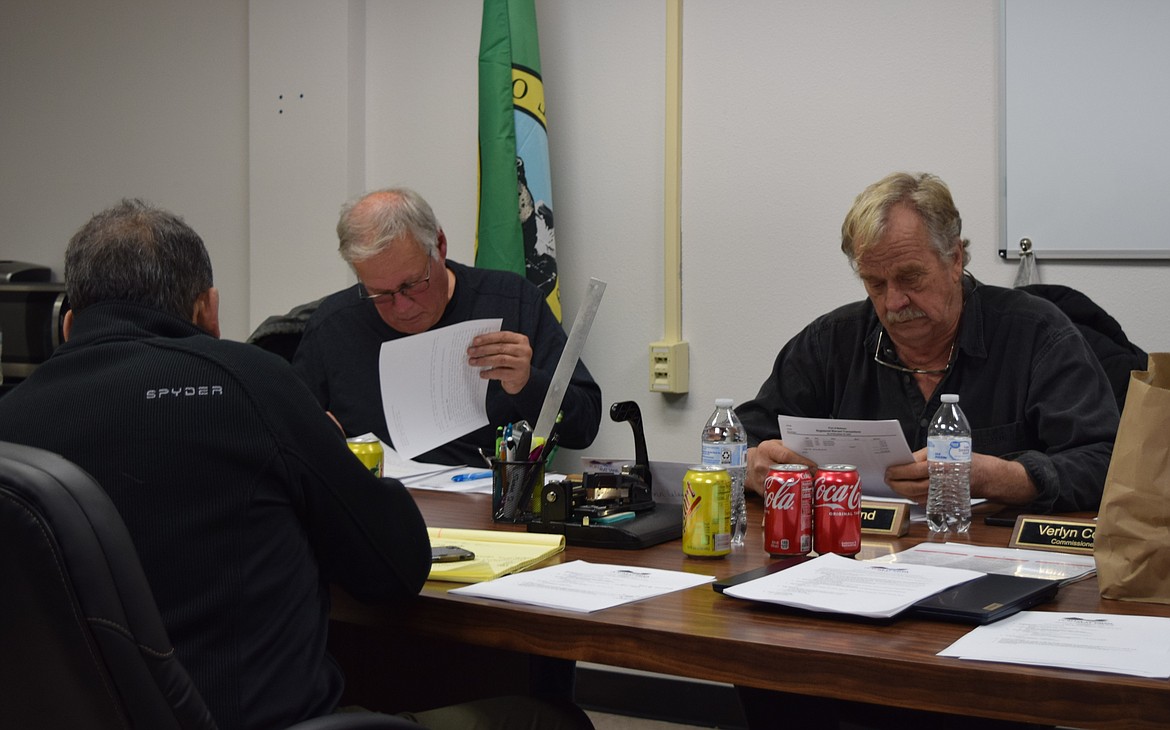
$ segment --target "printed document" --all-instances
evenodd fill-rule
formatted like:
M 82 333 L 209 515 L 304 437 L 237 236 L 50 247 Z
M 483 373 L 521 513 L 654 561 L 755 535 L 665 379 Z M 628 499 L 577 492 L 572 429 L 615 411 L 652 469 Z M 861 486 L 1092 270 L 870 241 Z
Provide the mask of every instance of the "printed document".
M 724 595 L 820 612 L 839 613 L 871 618 L 886 618 L 894 616 L 920 600 L 946 589 L 980 577 L 982 573 L 970 570 L 913 564 L 893 565 L 851 559 L 830 553 L 764 577 L 726 588 Z
M 1088 577 L 1095 572 L 1095 562 L 1092 555 L 1061 554 L 1047 551 L 979 546 L 963 543 L 922 543 L 900 552 L 871 559 L 869 562 L 934 565 L 975 570 L 980 572 L 1061 581 L 1062 585 Z
M 977 627 L 944 650 L 938 655 L 966 659 L 1104 672 L 1154 678 L 1170 678 L 1170 618 L 1107 614 L 1024 611 L 993 624 Z
M 481 334 L 500 331 L 502 319 L 484 319 L 464 322 L 383 343 L 380 350 L 379 369 L 382 400 L 389 434 L 399 455 L 409 459 L 488 424 L 486 409 L 487 380 L 480 377 L 480 369 L 469 366 L 467 352 L 473 338 Z
M 859 420 L 806 418 L 781 415 L 778 420 L 782 440 L 786 446 L 822 466 L 842 463 L 854 465 L 858 468 L 864 498 L 878 497 L 908 502 L 890 488 L 884 481 L 885 470 L 890 466 L 909 463 L 915 460 L 897 420 Z
M 579 612 L 591 612 L 685 589 L 712 582 L 715 577 L 677 571 L 604 564 L 594 564 L 578 560 L 528 572 L 505 576 L 494 580 L 454 589 L 449 593 L 467 595 Z
M 383 460 L 382 477 L 394 477 L 407 485 L 410 480 L 454 471 L 462 467 L 420 462 L 404 458 L 390 445 L 380 441 L 383 449 Z M 367 436 L 374 436 L 370 432 Z

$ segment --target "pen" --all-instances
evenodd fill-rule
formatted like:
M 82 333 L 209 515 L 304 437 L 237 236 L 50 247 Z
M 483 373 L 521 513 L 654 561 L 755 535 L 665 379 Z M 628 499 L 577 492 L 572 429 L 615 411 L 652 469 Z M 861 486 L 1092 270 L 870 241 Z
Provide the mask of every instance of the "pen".
M 482 472 L 464 473 L 458 474 L 451 477 L 451 480 L 455 482 L 462 482 L 487 478 L 492 477 L 492 472 L 488 471 L 480 471 Z

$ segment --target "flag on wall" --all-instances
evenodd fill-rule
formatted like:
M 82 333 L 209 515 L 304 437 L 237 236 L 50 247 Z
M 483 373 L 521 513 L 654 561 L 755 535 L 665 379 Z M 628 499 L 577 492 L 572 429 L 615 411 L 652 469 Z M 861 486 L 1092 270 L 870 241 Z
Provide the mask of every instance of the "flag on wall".
M 541 72 L 534 0 L 484 0 L 479 57 L 479 192 L 475 260 L 476 267 L 508 270 L 525 276 L 542 291 L 559 322 L 561 314 L 553 222 L 553 210 L 543 86 Z

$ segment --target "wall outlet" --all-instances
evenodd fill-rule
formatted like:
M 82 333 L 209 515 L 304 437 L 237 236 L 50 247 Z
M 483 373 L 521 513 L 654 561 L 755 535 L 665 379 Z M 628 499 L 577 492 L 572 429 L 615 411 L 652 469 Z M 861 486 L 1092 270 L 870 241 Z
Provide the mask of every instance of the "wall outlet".
M 688 343 L 684 341 L 676 342 L 656 342 L 650 344 L 650 391 L 668 393 L 687 393 L 689 386 L 689 350 Z

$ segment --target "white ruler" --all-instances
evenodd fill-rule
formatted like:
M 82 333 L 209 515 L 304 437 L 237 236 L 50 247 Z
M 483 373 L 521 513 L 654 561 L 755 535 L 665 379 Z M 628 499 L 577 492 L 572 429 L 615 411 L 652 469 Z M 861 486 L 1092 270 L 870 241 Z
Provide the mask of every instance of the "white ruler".
M 584 300 L 577 314 L 545 397 L 533 434 L 533 444 L 547 442 L 555 423 L 563 401 L 564 395 L 582 351 L 607 283 L 596 278 L 591 277 Z

